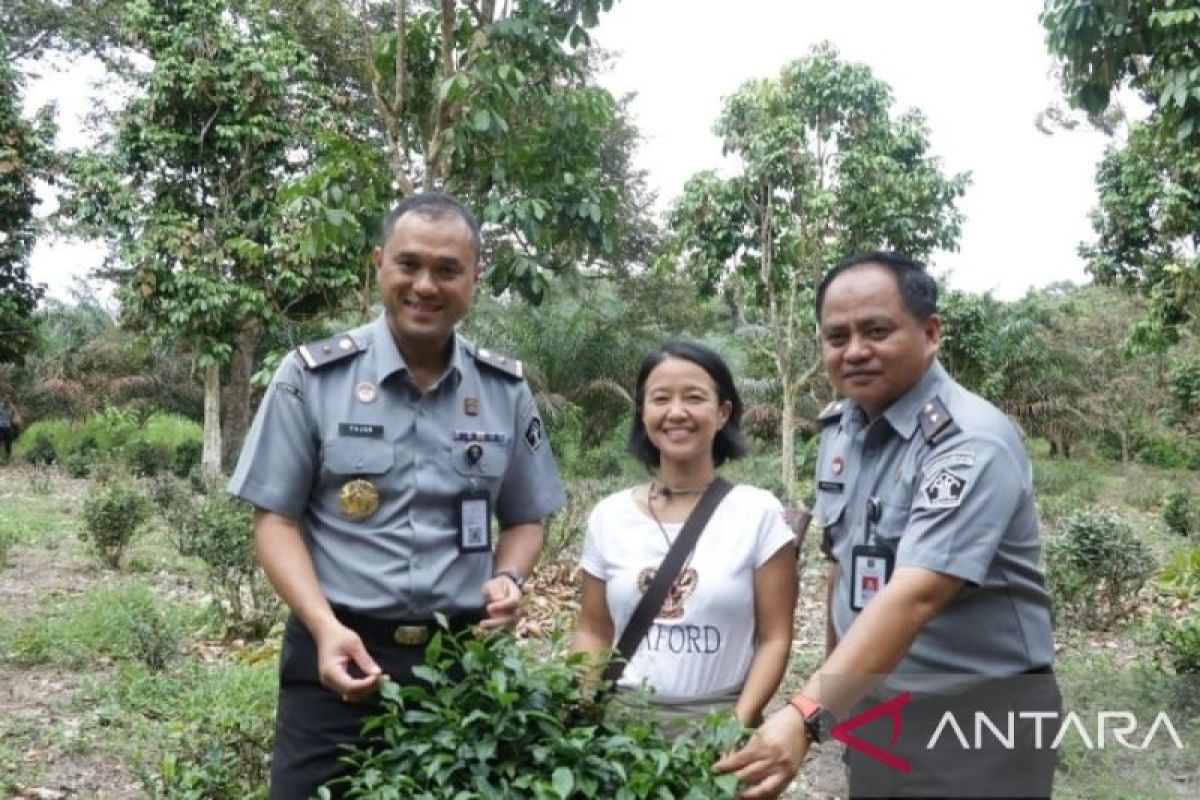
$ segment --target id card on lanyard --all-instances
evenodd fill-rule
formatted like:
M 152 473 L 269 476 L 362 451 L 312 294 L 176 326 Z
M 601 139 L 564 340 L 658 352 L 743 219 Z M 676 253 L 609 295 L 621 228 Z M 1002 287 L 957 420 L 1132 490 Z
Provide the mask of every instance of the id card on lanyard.
M 891 576 L 894 562 L 894 557 L 890 549 L 879 545 L 875 530 L 882 513 L 882 504 L 877 496 L 868 498 L 866 519 L 864 527 L 864 543 L 853 546 L 851 553 L 851 575 L 849 603 L 851 610 L 858 612 L 863 610 L 868 602 L 882 590 Z

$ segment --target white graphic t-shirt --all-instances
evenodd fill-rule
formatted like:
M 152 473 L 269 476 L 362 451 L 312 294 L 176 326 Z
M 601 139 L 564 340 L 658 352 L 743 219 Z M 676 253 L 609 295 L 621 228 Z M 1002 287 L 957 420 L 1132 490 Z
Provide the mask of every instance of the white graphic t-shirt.
M 755 635 L 753 573 L 782 547 L 795 541 L 779 501 L 769 491 L 739 484 L 731 490 L 713 514 L 698 541 L 690 562 L 683 568 L 659 614 L 619 680 L 621 686 L 634 688 L 645 682 L 663 699 L 702 697 L 738 689 L 744 681 L 753 657 Z M 607 604 L 615 626 L 614 646 L 668 549 L 667 537 L 673 542 L 683 523 L 664 523 L 666 539 L 654 520 L 636 506 L 631 488 L 606 497 L 591 511 L 580 565 L 588 573 L 605 582 Z

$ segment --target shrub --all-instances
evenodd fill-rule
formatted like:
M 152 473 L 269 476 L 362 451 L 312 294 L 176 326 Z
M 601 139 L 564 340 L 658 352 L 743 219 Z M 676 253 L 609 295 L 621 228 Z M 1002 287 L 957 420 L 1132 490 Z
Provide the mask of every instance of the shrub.
M 1145 544 L 1138 539 L 1129 523 L 1108 510 L 1081 509 L 1070 513 L 1060 523 L 1058 533 L 1048 540 L 1046 550 L 1047 579 L 1057 612 L 1088 628 L 1105 628 L 1130 614 L 1136 606 L 1138 593 L 1155 568 L 1153 557 Z
M 1163 589 L 1189 602 L 1200 599 L 1200 545 L 1177 551 L 1161 572 L 1158 582 Z
M 76 426 L 68 420 L 59 418 L 37 420 L 28 426 L 14 445 L 14 454 L 27 462 L 35 464 L 50 464 L 58 461 L 60 454 L 70 453 L 77 438 Z
M 638 798 L 708 799 L 734 796 L 736 776 L 713 774 L 711 763 L 738 740 L 744 729 L 729 714 L 713 715 L 690 731 L 668 742 L 649 713 L 621 713 L 619 701 L 595 699 L 576 677 L 584 658 L 546 658 L 504 633 L 477 642 L 467 633 L 458 638 L 439 633 L 427 648 L 424 665 L 413 669 L 419 683 L 402 687 L 388 681 L 381 690 L 383 711 L 365 724 L 364 731 L 386 744 L 350 755 L 351 773 L 341 784 L 350 799 L 379 800 L 386 798 L 550 798 L 589 797 L 631 800 Z
M 1164 522 L 1170 530 L 1185 536 L 1190 534 L 1194 526 L 1195 513 L 1191 503 L 1191 495 L 1186 489 L 1178 489 L 1166 495 L 1163 502 L 1162 511 Z
M 196 622 L 193 610 L 160 597 L 147 587 L 131 582 L 93 587 L 80 594 L 64 598 L 49 598 L 43 601 L 36 614 L 5 631 L 0 641 L 9 657 L 19 664 L 51 663 L 69 667 L 94 666 L 97 658 L 104 656 L 123 661 L 140 663 L 155 670 L 165 666 L 175 657 L 184 631 Z
M 253 516 L 251 507 L 222 493 L 208 496 L 193 513 L 186 514 L 179 521 L 180 536 L 176 544 L 182 554 L 199 558 L 205 565 L 208 585 L 224 617 L 231 634 L 260 638 L 271 628 L 278 605 L 273 592 L 259 573 L 253 547 Z
M 48 467 L 58 462 L 58 453 L 50 437 L 44 433 L 38 433 L 32 439 L 32 444 L 24 453 L 25 460 L 36 467 Z
M 173 455 L 171 448 L 166 445 L 141 438 L 135 438 L 127 444 L 125 450 L 125 461 L 132 473 L 140 477 L 153 477 L 170 469 L 172 465 Z
M 140 527 L 148 518 L 150 510 L 147 500 L 130 484 L 123 482 L 115 482 L 111 485 L 95 488 L 89 492 L 83 507 L 83 528 L 80 532 L 81 537 L 107 565 L 118 569 L 122 554 Z
M 79 452 L 74 452 L 67 455 L 63 462 L 64 469 L 68 476 L 74 478 L 86 478 L 90 475 L 92 467 L 92 460 L 87 454 Z
M 110 456 L 117 454 L 138 433 L 140 426 L 138 415 L 130 410 L 109 406 L 103 410 L 89 415 L 84 421 L 80 430 L 81 435 L 94 441 L 99 451 Z
M 203 446 L 202 441 L 189 441 L 182 442 L 176 449 L 172 465 L 172 473 L 179 478 L 187 478 L 200 467 Z
M 1163 625 L 1160 629 L 1160 639 L 1165 646 L 1167 661 L 1177 675 L 1200 675 L 1200 615 L 1193 613 L 1192 615 L 1176 622 Z M 1193 695 L 1192 702 L 1197 699 Z

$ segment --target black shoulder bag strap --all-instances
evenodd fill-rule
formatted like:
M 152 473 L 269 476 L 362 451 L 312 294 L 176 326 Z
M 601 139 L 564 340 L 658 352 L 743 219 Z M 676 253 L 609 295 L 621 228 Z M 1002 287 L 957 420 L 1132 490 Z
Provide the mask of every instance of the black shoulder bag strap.
M 706 489 L 684 524 L 631 616 L 628 624 L 618 640 L 614 656 L 607 665 L 603 675 L 605 681 L 612 685 L 618 680 L 647 633 L 655 617 L 661 609 L 671 587 L 694 548 L 702 531 L 721 502 L 734 485 L 721 478 L 716 478 Z

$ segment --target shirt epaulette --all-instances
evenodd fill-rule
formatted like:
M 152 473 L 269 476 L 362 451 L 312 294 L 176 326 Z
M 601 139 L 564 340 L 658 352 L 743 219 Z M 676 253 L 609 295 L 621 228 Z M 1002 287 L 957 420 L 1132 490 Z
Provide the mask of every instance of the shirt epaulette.
M 837 421 L 841 416 L 844 410 L 845 402 L 840 400 L 829 403 L 820 413 L 817 418 L 822 425 L 827 425 Z
M 476 346 L 470 350 L 477 361 L 499 371 L 512 378 L 519 380 L 524 379 L 523 365 L 520 360 L 494 352 L 482 347 Z
M 940 399 L 933 397 L 922 408 L 918 415 L 918 420 L 925 440 L 930 444 L 935 444 L 939 440 L 960 431 L 960 429 Z
M 362 351 L 353 338 L 346 334 L 340 334 L 304 344 L 298 347 L 297 351 L 309 370 L 319 369 L 357 354 Z

